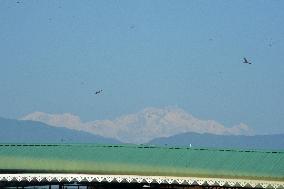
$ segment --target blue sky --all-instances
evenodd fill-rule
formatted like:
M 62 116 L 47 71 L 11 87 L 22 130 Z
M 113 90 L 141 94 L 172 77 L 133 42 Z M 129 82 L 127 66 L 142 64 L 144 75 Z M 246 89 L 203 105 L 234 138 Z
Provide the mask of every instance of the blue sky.
M 134 1 L 72 1 L 56 0 L 52 1 L 0 0 L 0 117 L 17 118 L 35 111 L 54 113 L 68 112 L 78 115 L 84 120 L 111 119 L 121 115 L 132 113 L 147 107 L 158 107 L 177 106 L 200 118 L 216 120 L 226 126 L 244 122 L 260 134 L 284 133 L 284 51 L 284 1 L 278 1 Z M 254 63 L 250 65 L 242 64 L 242 57 L 246 57 Z M 95 90 L 104 89 L 101 95 L 94 95 Z

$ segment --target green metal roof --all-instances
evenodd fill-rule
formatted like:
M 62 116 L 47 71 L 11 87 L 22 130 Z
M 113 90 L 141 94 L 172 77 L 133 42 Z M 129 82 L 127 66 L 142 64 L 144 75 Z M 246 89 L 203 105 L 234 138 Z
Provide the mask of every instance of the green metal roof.
M 48 144 L 50 145 L 18 144 L 0 144 L 0 172 L 5 173 L 76 173 L 99 174 L 140 175 L 163 176 L 178 176 L 185 177 L 189 176 L 200 177 L 253 179 L 259 179 L 284 181 L 284 152 L 266 151 L 223 150 L 217 149 L 172 148 L 168 147 L 143 146 L 129 145 L 91 145 L 84 144 L 62 145 Z

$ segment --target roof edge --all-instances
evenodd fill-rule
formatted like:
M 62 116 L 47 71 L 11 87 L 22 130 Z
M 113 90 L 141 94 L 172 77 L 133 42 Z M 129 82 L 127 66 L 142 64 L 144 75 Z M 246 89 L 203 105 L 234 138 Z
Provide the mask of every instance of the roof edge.
M 181 177 L 159 176 L 151 176 L 129 175 L 109 175 L 87 174 L 51 174 L 39 173 L 37 174 L 0 174 L 0 182 L 18 182 L 25 181 L 32 182 L 30 181 L 41 182 L 109 182 L 107 183 L 114 182 L 122 183 L 120 182 L 135 183 L 146 183 L 150 184 L 152 183 L 176 185 L 189 185 L 222 186 L 236 187 L 257 188 L 263 188 L 284 189 L 284 181 L 279 181 L 257 180 L 235 179 L 213 178 L 191 177 Z

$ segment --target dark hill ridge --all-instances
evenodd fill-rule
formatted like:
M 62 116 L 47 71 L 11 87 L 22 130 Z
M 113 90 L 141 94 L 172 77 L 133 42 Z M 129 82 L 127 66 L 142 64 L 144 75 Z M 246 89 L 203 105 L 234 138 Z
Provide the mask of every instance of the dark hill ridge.
M 159 145 L 180 146 L 191 146 L 195 148 L 230 148 L 253 149 L 267 149 L 284 150 L 284 134 L 266 135 L 245 136 L 243 135 L 220 135 L 208 134 L 188 133 L 180 134 L 168 137 L 162 138 L 157 138 L 149 142 L 149 144 Z
M 50 126 L 46 124 L 40 122 L 32 121 L 26 121 L 0 118 L 0 143 L 91 143 L 110 144 L 114 144 L 121 143 L 120 141 L 113 139 L 106 138 L 96 135 L 91 134 L 86 132 L 73 130 L 65 128 L 59 127 Z

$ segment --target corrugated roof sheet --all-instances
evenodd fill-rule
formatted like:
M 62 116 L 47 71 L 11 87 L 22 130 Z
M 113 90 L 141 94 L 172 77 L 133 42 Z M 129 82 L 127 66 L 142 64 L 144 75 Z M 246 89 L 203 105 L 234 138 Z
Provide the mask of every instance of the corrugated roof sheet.
M 51 145 L 17 144 L 0 144 L 0 172 L 5 173 L 11 172 L 28 173 L 79 173 L 102 174 L 138 175 L 167 176 L 183 176 L 231 178 L 251 179 L 284 180 L 284 152 L 278 151 L 260 151 L 238 150 L 202 149 L 169 147 L 165 147 L 126 145 L 89 145 L 85 144 L 63 145 L 49 144 Z

